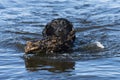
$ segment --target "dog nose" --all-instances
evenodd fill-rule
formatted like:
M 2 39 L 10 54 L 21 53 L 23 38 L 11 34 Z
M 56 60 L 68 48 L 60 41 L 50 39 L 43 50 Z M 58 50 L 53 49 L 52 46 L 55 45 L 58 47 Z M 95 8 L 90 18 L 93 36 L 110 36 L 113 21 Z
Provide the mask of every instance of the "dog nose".
M 63 29 L 58 29 L 58 32 L 61 32 L 62 30 Z
M 55 34 L 56 36 L 60 36 L 62 31 L 62 29 L 58 28 L 55 32 Z

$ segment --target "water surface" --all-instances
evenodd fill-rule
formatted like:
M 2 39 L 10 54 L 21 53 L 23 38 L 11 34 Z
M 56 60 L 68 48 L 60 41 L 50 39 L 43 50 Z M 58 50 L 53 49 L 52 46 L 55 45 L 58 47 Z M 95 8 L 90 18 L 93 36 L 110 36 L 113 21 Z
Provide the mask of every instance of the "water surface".
M 118 0 L 62 0 L 50 0 L 52 1 L 44 0 L 8 0 L 0 0 L 0 54 L 1 52 L 0 59 L 0 79 L 3 80 L 74 80 L 119 80 L 120 78 L 120 57 L 120 21 L 120 1 Z M 26 41 L 30 40 L 39 39 L 43 36 L 41 34 L 45 25 L 50 21 L 55 18 L 62 18 L 60 17 L 70 20 L 73 24 L 76 30 L 76 34 L 77 38 L 75 42 L 75 46 L 73 48 L 73 52 L 69 53 L 65 53 L 61 55 L 57 56 L 45 57 L 33 56 L 29 56 L 26 58 L 23 57 L 24 53 L 24 48 Z M 84 51 L 80 49 L 81 43 L 81 41 L 85 42 L 92 41 L 99 41 L 105 46 L 105 50 L 95 51 Z

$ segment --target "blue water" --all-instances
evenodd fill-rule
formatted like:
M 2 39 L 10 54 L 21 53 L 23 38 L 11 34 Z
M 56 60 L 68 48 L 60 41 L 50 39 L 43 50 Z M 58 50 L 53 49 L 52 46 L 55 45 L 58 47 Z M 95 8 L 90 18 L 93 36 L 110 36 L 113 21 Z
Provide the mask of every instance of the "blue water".
M 120 0 L 50 0 L 52 1 L 44 0 L 0 0 L 0 80 L 119 80 L 120 78 L 120 23 Z M 41 34 L 44 27 L 48 22 L 55 18 L 62 18 L 66 18 L 73 23 L 75 30 L 76 28 L 76 33 L 77 39 L 76 37 L 75 45 L 73 48 L 73 52 L 70 54 L 65 53 L 61 55 L 57 56 L 47 57 L 32 56 L 28 56 L 27 58 L 23 57 L 24 53 L 24 49 L 26 41 L 30 40 L 39 39 L 42 37 Z M 95 51 L 83 51 L 79 48 L 82 44 L 81 45 L 81 40 L 84 41 L 99 41 L 105 46 L 105 50 Z

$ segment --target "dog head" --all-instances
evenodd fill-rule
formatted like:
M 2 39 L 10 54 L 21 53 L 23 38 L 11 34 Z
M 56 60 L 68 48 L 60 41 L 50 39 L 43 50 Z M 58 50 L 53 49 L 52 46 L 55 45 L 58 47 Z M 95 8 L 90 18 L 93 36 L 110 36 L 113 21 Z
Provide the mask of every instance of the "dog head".
M 61 18 L 57 18 L 59 19 L 55 19 L 53 20 L 45 26 L 45 29 L 43 31 L 43 36 L 46 37 L 53 37 L 53 36 L 57 37 L 66 38 L 70 33 L 73 29 L 73 25 L 71 24 L 72 23 L 67 20 L 68 19 Z

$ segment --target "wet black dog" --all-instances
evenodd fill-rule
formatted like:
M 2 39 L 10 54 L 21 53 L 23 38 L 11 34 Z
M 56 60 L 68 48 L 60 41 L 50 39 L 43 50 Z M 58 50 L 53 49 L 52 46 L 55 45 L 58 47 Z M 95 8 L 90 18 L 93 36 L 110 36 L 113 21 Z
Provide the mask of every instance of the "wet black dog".
M 58 37 L 64 40 L 65 40 L 69 37 L 67 36 L 72 33 L 71 31 L 74 31 L 72 23 L 70 22 L 66 19 L 62 18 L 57 18 L 59 19 L 55 19 L 53 20 L 45 26 L 45 29 L 43 31 L 43 36 L 46 37 L 52 37 L 50 38 L 54 37 Z M 75 39 L 75 34 L 72 40 L 74 41 Z M 75 33 L 73 33 L 73 34 L 74 34 Z
M 71 22 L 70 23 L 67 19 L 61 18 L 57 18 L 59 19 L 55 19 L 53 20 L 45 26 L 45 28 L 42 33 L 43 33 L 43 39 L 35 42 L 27 42 L 27 46 L 25 48 L 25 52 L 28 53 L 51 53 L 65 51 L 69 51 L 67 50 L 71 49 L 72 46 L 75 39 L 75 29 L 74 31 L 73 26 Z

